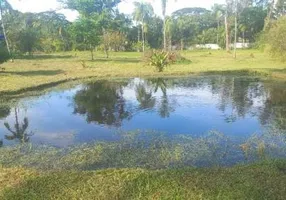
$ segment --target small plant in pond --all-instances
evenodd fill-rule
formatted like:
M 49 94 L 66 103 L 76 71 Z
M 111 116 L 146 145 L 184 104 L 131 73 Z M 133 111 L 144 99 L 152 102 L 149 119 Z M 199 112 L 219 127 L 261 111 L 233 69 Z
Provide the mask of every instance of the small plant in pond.
M 169 53 L 164 51 L 154 51 L 152 55 L 150 57 L 150 64 L 151 66 L 155 66 L 157 68 L 158 72 L 162 72 L 164 69 L 169 63 Z

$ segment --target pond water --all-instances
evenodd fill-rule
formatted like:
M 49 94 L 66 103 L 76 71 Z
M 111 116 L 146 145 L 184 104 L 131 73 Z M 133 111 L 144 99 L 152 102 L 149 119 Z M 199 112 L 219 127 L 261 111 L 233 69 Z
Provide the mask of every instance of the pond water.
M 140 78 L 116 80 L 101 80 L 82 84 L 70 89 L 53 91 L 47 93 L 41 96 L 19 99 L 15 106 L 0 106 L 0 139 L 6 145 L 30 141 L 36 144 L 48 144 L 58 147 L 64 147 L 75 144 L 96 141 L 117 141 L 120 137 L 120 132 L 125 132 L 137 130 L 150 130 L 164 133 L 170 137 L 181 134 L 190 135 L 194 137 L 199 137 L 205 135 L 211 131 L 217 131 L 234 140 L 243 140 L 250 137 L 254 134 L 261 134 L 272 129 L 286 135 L 286 84 L 260 80 L 260 78 L 227 76 L 203 76 L 199 77 L 141 79 Z

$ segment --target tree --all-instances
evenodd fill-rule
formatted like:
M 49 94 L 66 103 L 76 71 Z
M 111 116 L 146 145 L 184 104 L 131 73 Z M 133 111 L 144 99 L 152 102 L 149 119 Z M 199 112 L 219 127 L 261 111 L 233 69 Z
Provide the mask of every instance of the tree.
M 10 47 L 8 39 L 6 32 L 6 28 L 4 20 L 4 12 L 8 12 L 12 10 L 12 8 L 10 4 L 5 0 L 1 0 L 0 3 L 0 10 L 1 24 L 4 37 L 6 45 L 7 50 L 10 56 L 11 53 L 10 48 Z
M 166 9 L 168 0 L 161 0 L 162 11 L 163 19 L 163 42 L 164 40 L 163 45 L 165 52 L 167 49 L 166 33 Z
M 173 32 L 175 32 L 175 28 L 174 19 L 172 17 L 168 17 L 166 20 L 166 25 L 165 23 L 166 29 L 166 35 L 168 42 L 167 46 L 169 47 L 169 51 L 173 50 L 172 49 L 172 42 Z
M 145 29 L 149 32 L 148 33 L 146 36 L 146 40 L 151 48 L 156 49 L 162 48 L 163 41 L 162 32 L 163 26 L 163 22 L 161 18 L 156 16 L 149 19 Z
M 2 47 L 0 45 L 0 64 L 1 64 L 7 61 L 10 57 L 10 56 L 7 50 L 6 50 Z
M 239 15 L 238 23 L 239 25 L 239 29 L 242 35 L 242 37 L 244 41 L 247 40 L 250 42 L 254 42 L 256 38 L 256 36 L 263 30 L 266 14 L 267 16 L 266 10 L 265 10 L 261 7 L 246 7 Z
M 99 31 L 100 31 L 99 25 L 95 20 L 91 18 L 82 17 L 75 22 L 74 22 L 71 28 L 71 32 L 72 36 L 76 42 L 77 44 L 81 44 L 83 46 L 84 50 L 89 50 L 91 53 L 91 59 L 94 60 L 94 50 L 97 45 L 99 45 L 100 41 L 100 39 L 99 35 L 100 35 Z
M 120 0 L 61 0 L 59 1 L 63 3 L 65 7 L 69 9 L 76 10 L 80 13 L 80 18 L 83 18 L 83 20 L 90 20 L 92 17 L 92 21 L 96 24 L 92 26 L 97 26 L 97 36 L 101 36 L 103 43 L 107 59 L 109 55 L 108 52 L 109 48 L 109 44 L 105 42 L 110 39 L 108 39 L 108 32 L 109 30 L 112 26 L 115 19 L 118 14 L 117 9 L 117 5 L 122 1 Z M 98 28 L 101 28 L 100 33 Z M 93 40 L 89 40 L 90 43 Z M 93 46 L 95 44 L 89 44 Z
M 113 13 L 116 11 L 117 7 L 117 5 L 122 1 L 120 0 L 59 0 L 64 6 L 64 7 L 69 9 L 76 10 L 80 13 L 81 16 L 83 16 L 87 17 L 96 14 L 94 13 L 101 14 L 103 13 L 101 12 L 107 11 Z
M 268 44 L 270 48 L 270 52 L 272 56 L 276 57 L 284 61 L 286 61 L 286 39 L 285 35 L 286 31 L 286 16 L 285 16 L 278 19 L 277 22 L 275 22 L 267 33 L 267 44 Z
M 152 5 L 149 3 L 138 2 L 134 2 L 135 9 L 133 15 L 134 20 L 141 24 L 142 40 L 142 49 L 144 53 L 145 51 L 145 43 L 146 41 L 145 36 L 146 28 L 146 23 L 149 19 L 149 18 L 153 16 L 154 12 Z M 138 33 L 138 40 L 139 42 L 139 37 L 140 33 Z
M 225 10 L 224 5 L 220 4 L 215 4 L 212 9 L 212 11 L 214 15 L 217 22 L 217 38 L 216 43 L 219 44 L 220 42 L 219 40 L 219 36 L 220 24 L 223 18 L 223 16 L 225 12 Z

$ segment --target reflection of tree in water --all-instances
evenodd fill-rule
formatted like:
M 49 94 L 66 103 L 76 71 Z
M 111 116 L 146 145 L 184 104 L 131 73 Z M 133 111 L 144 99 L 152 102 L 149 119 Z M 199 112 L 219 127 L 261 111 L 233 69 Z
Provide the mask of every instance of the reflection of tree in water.
M 261 112 L 260 118 L 262 123 L 266 124 L 268 121 L 268 123 L 272 121 L 276 124 L 275 125 L 284 130 L 286 130 L 286 90 L 285 85 L 279 85 L 265 84 L 265 87 L 268 94 L 268 97 L 265 103 L 265 107 L 264 108 Z
M 144 83 L 140 83 L 137 85 L 136 86 L 136 98 L 140 105 L 139 104 L 139 109 L 142 110 L 150 109 L 154 108 L 155 104 L 156 104 L 156 100 L 153 96 L 153 91 L 151 89 L 147 89 L 145 82 Z
M 184 88 L 192 93 L 192 89 L 209 90 L 214 96 L 218 102 L 218 108 L 224 113 L 226 122 L 233 122 L 248 115 L 254 116 L 258 118 L 262 125 L 271 124 L 275 124 L 280 128 L 286 130 L 286 96 L 285 85 L 281 84 L 270 84 L 254 78 L 226 76 L 210 76 L 210 77 L 167 79 L 157 78 L 146 80 L 142 80 L 138 82 L 134 82 L 134 86 L 136 94 L 136 98 L 139 104 L 139 110 L 156 109 L 160 116 L 164 118 L 169 116 L 174 110 L 174 104 L 168 95 L 168 88 L 172 87 L 177 88 Z M 123 119 L 131 118 L 133 110 L 127 107 L 123 94 L 123 87 L 128 86 L 127 82 L 112 82 L 103 81 L 87 85 L 84 89 L 78 92 L 74 98 L 75 104 L 75 113 L 86 115 L 88 122 L 95 122 L 103 124 L 120 126 Z M 157 96 L 160 91 L 160 97 Z
M 200 83 L 195 84 L 191 83 L 193 82 L 197 80 L 190 80 L 190 83 L 184 84 L 189 87 L 198 88 L 202 88 L 206 86 L 210 86 L 211 92 L 219 97 L 219 102 L 218 107 L 224 114 L 227 110 L 227 108 L 231 108 L 231 114 L 226 117 L 226 121 L 231 122 L 235 121 L 239 118 L 244 118 L 248 113 L 259 118 L 261 124 L 264 125 L 274 123 L 281 129 L 286 130 L 286 91 L 284 83 L 275 83 L 263 82 L 258 79 L 252 79 L 240 77 L 221 76 L 217 77 L 205 78 L 203 82 L 197 81 Z M 254 101 L 258 101 L 255 104 Z
M 123 96 L 123 87 L 128 84 L 124 82 L 117 82 L 99 81 L 94 83 L 89 84 L 83 89 L 77 92 L 74 98 L 74 113 L 77 114 L 86 115 L 87 122 L 95 122 L 99 124 L 118 126 L 120 126 L 123 120 L 128 118 L 132 115 L 127 109 L 125 100 Z
M 10 108 L 8 106 L 4 105 L 0 105 L 0 119 L 2 119 L 8 117 L 10 114 Z
M 257 89 L 258 86 L 259 88 L 259 83 L 252 84 L 252 82 L 243 79 L 241 78 L 226 77 L 218 79 L 219 83 L 218 84 L 220 88 L 218 89 L 217 87 L 217 91 L 220 99 L 219 108 L 221 111 L 225 112 L 227 106 L 230 106 L 232 111 L 231 115 L 226 117 L 226 120 L 230 122 L 235 120 L 240 117 L 244 118 L 249 111 L 250 111 L 253 106 L 253 98 L 257 95 L 254 95 L 254 93 Z
M 21 143 L 25 143 L 29 142 L 30 138 L 33 134 L 34 133 L 27 133 L 29 125 L 29 122 L 27 117 L 24 118 L 23 123 L 20 124 L 18 114 L 18 110 L 16 107 L 14 111 L 15 113 L 15 118 L 14 131 L 9 124 L 10 123 L 5 122 L 4 125 L 10 133 L 9 135 L 5 135 L 5 139 L 8 140 L 12 141 L 13 140 L 17 140 Z
M 157 92 L 159 88 L 161 90 L 163 94 L 161 98 L 161 101 L 159 109 L 159 113 L 162 118 L 166 118 L 170 117 L 171 112 L 174 112 L 174 107 L 171 106 L 167 93 L 167 85 L 165 81 L 161 78 L 157 78 L 150 81 L 154 84 L 155 92 Z

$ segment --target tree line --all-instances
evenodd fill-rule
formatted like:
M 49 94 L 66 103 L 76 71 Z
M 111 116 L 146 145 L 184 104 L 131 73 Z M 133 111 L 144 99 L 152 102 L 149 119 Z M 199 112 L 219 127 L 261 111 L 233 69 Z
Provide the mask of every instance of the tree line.
M 9 53 L 18 54 L 37 52 L 53 52 L 77 50 L 81 51 L 85 50 L 89 50 L 93 59 L 93 53 L 96 49 L 104 51 L 108 57 L 108 51 L 144 51 L 149 48 L 170 50 L 175 49 L 185 49 L 195 44 L 203 44 L 212 43 L 217 44 L 222 48 L 228 50 L 231 48 L 231 44 L 236 42 L 247 43 L 256 43 L 261 37 L 262 33 L 269 32 L 279 18 L 280 20 L 286 13 L 286 0 L 227 0 L 225 5 L 217 4 L 213 5 L 211 10 L 197 7 L 179 9 L 167 17 L 166 10 L 168 6 L 168 0 L 161 0 L 162 8 L 162 16 L 155 15 L 152 4 L 140 1 L 134 3 L 135 9 L 132 15 L 126 15 L 119 12 L 118 5 L 122 0 L 59 0 L 62 4 L 64 8 L 75 10 L 79 12 L 79 18 L 73 22 L 68 21 L 65 16 L 54 11 L 38 13 L 22 13 L 13 9 L 7 0 L 2 0 L 0 5 L 1 21 L 1 26 L 0 33 L 5 39 L 2 43 L 6 48 Z

